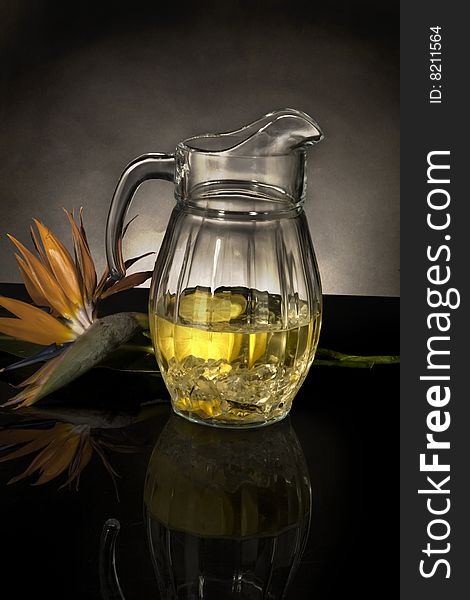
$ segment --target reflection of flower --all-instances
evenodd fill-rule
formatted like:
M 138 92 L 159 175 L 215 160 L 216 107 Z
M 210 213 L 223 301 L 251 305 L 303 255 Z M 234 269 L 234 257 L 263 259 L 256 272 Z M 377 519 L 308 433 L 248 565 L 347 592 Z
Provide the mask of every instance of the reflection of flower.
M 114 483 L 116 474 L 107 457 L 107 452 L 131 453 L 137 451 L 141 445 L 145 445 L 145 437 L 139 436 L 139 441 L 135 440 L 127 429 L 138 423 L 167 416 L 166 402 L 146 402 L 135 412 L 128 407 L 125 411 L 109 412 L 109 410 L 63 406 L 44 408 L 25 408 L 19 420 L 15 415 L 14 422 L 0 428 L 0 463 L 35 454 L 31 463 L 23 473 L 11 479 L 8 483 L 13 483 L 34 475 L 39 476 L 33 485 L 40 485 L 56 478 L 67 471 L 67 478 L 61 488 L 74 483 L 77 490 L 81 474 L 91 460 L 93 453 L 97 454 L 110 474 Z M 11 415 L 10 411 L 5 411 L 2 415 Z
M 31 359 L 18 363 L 9 368 L 41 361 L 49 361 L 21 385 L 24 390 L 6 404 L 30 405 L 37 400 L 44 385 L 60 363 L 59 354 L 89 329 L 95 321 L 99 301 L 113 294 L 139 285 L 151 276 L 151 271 L 134 273 L 117 282 L 111 279 L 107 269 L 98 282 L 81 215 L 78 223 L 72 214 L 65 210 L 70 223 L 74 245 L 74 259 L 56 236 L 42 223 L 35 220 L 37 231 L 31 226 L 31 232 L 36 254 L 27 249 L 24 245 L 13 237 L 9 236 L 20 254 L 15 255 L 27 290 L 36 306 L 10 298 L 0 297 L 0 304 L 18 318 L 0 318 L 0 332 L 37 344 L 48 347 Z M 135 261 L 142 257 L 127 261 L 126 268 L 130 267 Z
M 39 476 L 35 485 L 43 484 L 56 477 L 68 468 L 68 479 L 64 485 L 76 480 L 77 484 L 81 473 L 92 457 L 92 447 L 89 441 L 89 427 L 83 426 L 76 426 L 66 423 L 56 423 L 51 429 L 15 429 L 0 431 L 0 443 L 9 446 L 22 444 L 20 448 L 1 457 L 2 462 L 30 454 L 34 452 L 38 453 L 27 469 L 21 474 L 11 479 L 9 483 L 13 483 L 38 472 Z
M 37 453 L 27 469 L 21 474 L 11 479 L 8 483 L 13 483 L 35 474 L 40 475 L 33 485 L 43 484 L 57 477 L 67 470 L 69 475 L 61 488 L 74 483 L 77 490 L 81 473 L 88 464 L 94 452 L 99 455 L 104 465 L 114 480 L 115 473 L 105 454 L 105 447 L 118 451 L 133 451 L 134 447 L 116 443 L 100 434 L 98 430 L 93 430 L 90 425 L 58 422 L 48 429 L 36 429 L 33 422 L 30 427 L 15 428 L 0 430 L 0 448 L 20 447 L 0 457 L 0 463 L 31 454 Z

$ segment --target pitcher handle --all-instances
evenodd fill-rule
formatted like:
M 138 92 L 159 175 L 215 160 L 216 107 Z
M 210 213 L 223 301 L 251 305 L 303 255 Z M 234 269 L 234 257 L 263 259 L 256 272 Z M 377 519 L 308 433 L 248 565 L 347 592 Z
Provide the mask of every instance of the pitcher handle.
M 103 527 L 100 542 L 99 567 L 100 588 L 102 600 L 125 600 L 119 581 L 117 573 L 115 552 L 117 539 L 120 529 L 120 522 L 112 518 L 106 521 Z
M 122 233 L 126 214 L 135 192 L 142 182 L 151 179 L 162 179 L 168 181 L 174 181 L 175 175 L 175 158 L 173 154 L 157 153 L 149 153 L 134 159 L 126 168 L 122 174 L 118 183 L 112 199 L 106 226 L 106 250 L 108 265 L 111 277 L 116 280 L 121 279 L 125 276 L 125 266 L 122 251 Z

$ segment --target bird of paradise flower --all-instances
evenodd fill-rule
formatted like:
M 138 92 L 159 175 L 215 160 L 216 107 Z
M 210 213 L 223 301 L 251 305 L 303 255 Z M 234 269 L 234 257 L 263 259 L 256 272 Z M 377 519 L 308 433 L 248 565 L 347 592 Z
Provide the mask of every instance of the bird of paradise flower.
M 67 408 L 61 409 L 38 410 L 32 413 L 33 418 L 0 428 L 0 464 L 24 457 L 34 455 L 33 459 L 25 471 L 9 480 L 9 485 L 31 477 L 37 476 L 34 486 L 45 484 L 66 473 L 66 479 L 59 489 L 71 486 L 78 490 L 81 475 L 90 462 L 94 454 L 98 456 L 111 477 L 116 490 L 116 473 L 107 456 L 107 452 L 129 453 L 136 452 L 139 447 L 125 435 L 126 428 L 130 425 L 166 414 L 161 403 L 156 402 L 141 407 L 137 415 L 117 414 L 109 416 L 106 412 Z
M 98 303 L 113 294 L 135 287 L 150 278 L 151 271 L 133 273 L 116 282 L 111 278 L 107 267 L 98 281 L 83 222 L 82 209 L 77 221 L 72 213 L 64 209 L 71 227 L 74 250 L 74 258 L 52 231 L 41 222 L 34 219 L 36 229 L 31 225 L 31 234 L 36 253 L 32 252 L 13 236 L 8 236 L 20 254 L 15 255 L 26 289 L 34 304 L 30 304 L 11 298 L 0 296 L 0 305 L 18 318 L 0 318 L 0 332 L 28 342 L 45 346 L 44 350 L 34 356 L 10 365 L 7 370 L 40 362 L 48 361 L 19 386 L 22 390 L 4 405 L 21 407 L 30 405 L 67 383 L 92 366 L 106 354 L 131 337 L 138 329 L 147 326 L 146 316 L 136 313 L 125 313 L 97 319 Z M 137 261 L 150 253 L 126 261 L 126 270 Z M 76 346 L 75 350 L 70 349 L 71 345 Z
M 57 423 L 51 427 L 46 429 L 38 428 L 0 430 L 0 445 L 5 448 L 21 446 L 18 448 L 0 457 L 0 463 L 8 461 L 35 453 L 37 454 L 28 467 L 23 473 L 10 479 L 8 483 L 12 484 L 35 474 L 39 475 L 34 485 L 40 485 L 50 481 L 68 470 L 68 475 L 67 479 L 60 489 L 74 482 L 77 490 L 81 474 L 92 458 L 93 451 L 97 452 L 109 473 L 114 477 L 116 473 L 111 466 L 100 444 L 99 439 L 92 437 L 90 425 L 75 425 L 68 423 Z

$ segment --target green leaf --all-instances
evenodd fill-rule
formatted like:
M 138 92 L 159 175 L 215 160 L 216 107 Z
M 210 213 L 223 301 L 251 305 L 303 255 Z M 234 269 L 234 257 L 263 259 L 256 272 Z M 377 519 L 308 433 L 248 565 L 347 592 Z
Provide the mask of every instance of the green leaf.
M 117 370 L 136 373 L 144 373 L 160 375 L 153 348 L 149 343 L 142 333 L 140 333 L 127 343 L 122 345 L 97 366 Z
M 43 350 L 45 346 L 35 344 L 25 341 L 19 340 L 16 338 L 2 334 L 0 334 L 0 352 L 5 352 L 12 355 L 23 358 L 26 358 L 35 354 Z

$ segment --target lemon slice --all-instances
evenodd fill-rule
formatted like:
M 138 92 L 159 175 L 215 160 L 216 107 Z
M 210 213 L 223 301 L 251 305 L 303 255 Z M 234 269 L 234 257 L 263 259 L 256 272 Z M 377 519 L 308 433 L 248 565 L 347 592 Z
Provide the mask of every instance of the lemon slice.
M 184 325 L 178 325 L 157 316 L 156 321 L 156 344 L 159 351 L 167 362 L 174 358 L 179 362 L 191 356 L 207 361 L 211 359 L 231 362 L 239 355 L 242 344 L 242 334 L 229 332 L 215 332 Z
M 247 302 L 243 295 L 239 294 L 233 294 L 229 292 L 218 292 L 213 295 L 208 291 L 196 289 L 193 293 L 186 294 L 180 299 L 179 308 L 179 316 L 186 321 L 196 324 L 206 324 L 227 322 L 238 317 L 246 311 Z
M 257 332 L 259 333 L 249 334 L 248 355 L 248 368 L 252 368 L 258 359 L 262 357 L 266 354 L 268 339 L 268 334 L 264 332 Z

